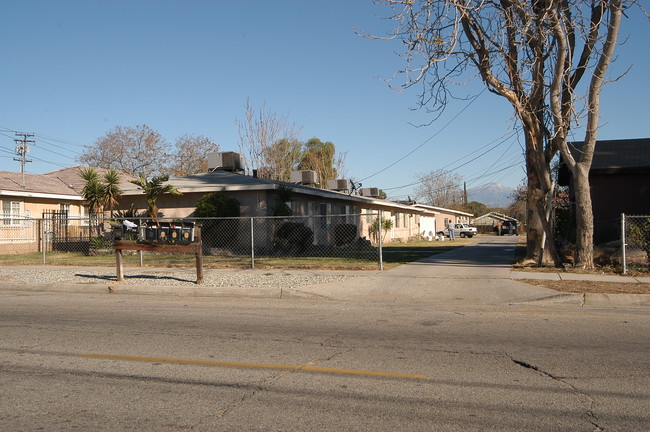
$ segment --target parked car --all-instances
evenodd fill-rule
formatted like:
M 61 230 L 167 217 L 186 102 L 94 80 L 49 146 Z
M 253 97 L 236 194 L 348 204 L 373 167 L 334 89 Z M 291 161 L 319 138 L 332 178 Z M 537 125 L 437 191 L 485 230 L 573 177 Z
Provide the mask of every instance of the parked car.
M 464 238 L 464 237 L 471 238 L 478 233 L 477 228 L 471 226 L 468 224 L 455 223 L 454 226 L 454 231 L 455 237 L 459 237 Z M 440 236 L 444 236 L 449 237 L 449 230 L 447 227 L 446 229 L 439 231 L 438 234 Z

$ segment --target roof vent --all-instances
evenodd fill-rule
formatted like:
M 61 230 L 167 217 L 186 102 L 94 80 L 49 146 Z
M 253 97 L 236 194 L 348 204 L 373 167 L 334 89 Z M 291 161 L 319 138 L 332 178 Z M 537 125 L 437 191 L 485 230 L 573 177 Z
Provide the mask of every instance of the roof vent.
M 318 184 L 316 171 L 310 170 L 304 170 L 300 171 L 292 171 L 290 174 L 290 182 L 305 185 L 314 185 Z
M 361 188 L 359 192 L 361 196 L 366 197 L 375 198 L 379 198 L 380 196 L 381 190 L 378 188 Z
M 342 192 L 348 192 L 350 188 L 350 181 L 347 179 L 339 179 L 335 180 L 328 180 L 327 183 L 327 188 L 330 190 Z
M 239 172 L 243 171 L 242 166 L 242 158 L 240 153 L 234 152 L 215 152 L 207 154 L 208 170 L 210 172 L 217 170 L 221 170 L 233 172 Z

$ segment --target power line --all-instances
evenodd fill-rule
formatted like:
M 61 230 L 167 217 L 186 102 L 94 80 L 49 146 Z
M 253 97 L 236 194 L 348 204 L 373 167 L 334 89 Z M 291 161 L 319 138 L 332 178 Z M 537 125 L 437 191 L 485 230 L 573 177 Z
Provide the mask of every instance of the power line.
M 473 158 L 468 161 L 446 171 L 454 171 L 462 167 L 467 165 L 503 144 L 510 138 L 514 136 L 514 132 L 508 136 L 502 139 L 502 141 L 498 143 L 484 152 Z M 423 180 L 421 180 L 405 185 L 396 187 L 383 189 L 385 191 L 394 190 L 398 190 L 403 188 L 412 186 L 423 183 Z M 470 155 L 466 155 L 448 164 L 440 169 L 443 170 L 451 165 L 464 159 Z M 498 140 L 498 139 L 492 141 L 484 146 L 483 145 L 480 149 L 484 148 Z M 438 175 L 441 176 L 445 174 L 445 172 Z
M 80 155 L 83 153 L 72 150 L 71 150 L 59 145 L 53 143 L 48 141 L 41 138 L 40 140 L 39 138 L 39 142 L 45 143 L 52 146 L 65 151 L 72 153 L 76 155 Z
M 85 147 L 88 145 L 81 144 L 73 141 L 65 140 L 50 136 L 43 134 L 41 134 L 37 133 L 36 135 L 41 141 L 45 139 L 46 140 L 54 141 L 62 144 L 66 144 L 79 147 Z
M 441 128 L 434 134 L 428 138 L 423 142 L 405 155 L 389 165 L 371 175 L 359 180 L 360 183 L 375 176 L 387 170 L 403 160 L 418 150 L 431 140 L 442 132 L 466 110 L 482 95 L 485 90 L 485 88 L 477 95 L 461 110 L 453 117 Z
M 11 129 L 5 126 L 0 125 L 0 131 L 4 132 L 8 132 L 17 133 L 18 131 Z

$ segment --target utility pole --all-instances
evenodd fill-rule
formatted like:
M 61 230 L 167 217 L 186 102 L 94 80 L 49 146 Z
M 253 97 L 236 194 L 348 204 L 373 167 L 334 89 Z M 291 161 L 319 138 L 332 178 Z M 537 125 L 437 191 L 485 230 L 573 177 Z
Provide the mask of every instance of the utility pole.
M 27 139 L 34 136 L 34 134 L 21 133 L 17 132 L 15 135 L 23 139 L 17 138 L 13 140 L 16 142 L 16 152 L 21 158 L 14 158 L 15 161 L 19 161 L 21 163 L 22 185 L 25 188 L 25 177 L 24 173 L 25 163 L 33 161 L 25 158 L 30 149 L 28 145 L 36 142 L 33 140 L 29 140 Z
M 464 182 L 464 189 L 463 200 L 463 204 L 464 204 L 466 208 L 468 204 L 468 200 L 467 187 L 466 182 Z

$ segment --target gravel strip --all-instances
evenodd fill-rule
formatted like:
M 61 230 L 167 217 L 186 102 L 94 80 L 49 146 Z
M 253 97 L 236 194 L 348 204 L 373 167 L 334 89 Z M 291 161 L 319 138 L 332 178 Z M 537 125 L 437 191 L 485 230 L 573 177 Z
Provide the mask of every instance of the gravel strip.
M 306 286 L 346 280 L 355 276 L 339 275 L 307 274 L 273 273 L 249 272 L 223 273 L 216 271 L 204 271 L 204 286 L 243 288 L 271 288 L 275 287 L 290 288 L 297 288 Z M 7 282 L 18 282 L 44 284 L 70 283 L 74 284 L 93 283 L 107 283 L 116 282 L 116 276 L 114 271 L 88 268 L 88 270 L 76 268 L 68 270 L 55 269 L 41 270 L 31 269 L 27 271 L 4 268 L 0 270 L 0 281 Z M 125 268 L 125 280 L 119 285 L 184 286 L 195 286 L 196 274 L 194 269 L 190 270 L 182 269 L 148 271 L 139 269 Z

